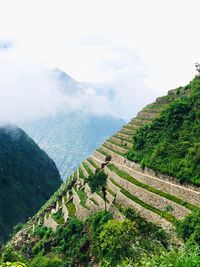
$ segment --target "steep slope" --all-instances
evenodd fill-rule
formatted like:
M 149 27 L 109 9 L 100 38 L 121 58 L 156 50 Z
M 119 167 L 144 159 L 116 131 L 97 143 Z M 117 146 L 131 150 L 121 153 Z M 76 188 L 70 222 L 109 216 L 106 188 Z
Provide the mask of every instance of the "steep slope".
M 139 162 L 144 166 L 151 168 L 156 171 L 176 177 L 182 182 L 192 183 L 199 185 L 200 183 L 200 106 L 200 78 L 196 77 L 186 88 L 190 90 L 190 94 L 175 101 L 163 112 L 162 112 L 160 117 L 156 119 L 153 123 L 138 130 L 137 134 L 134 139 L 134 146 L 128 154 L 129 159 Z
M 92 112 L 87 112 L 90 107 L 86 107 L 91 104 L 88 102 L 87 106 L 81 108 L 79 104 L 77 107 L 67 107 L 57 114 L 34 121 L 25 122 L 20 125 L 35 141 L 41 148 L 45 150 L 48 154 L 55 162 L 63 179 L 67 178 L 78 166 L 80 162 L 81 162 L 93 152 L 93 150 L 101 145 L 103 141 L 115 132 L 120 129 L 124 122 L 122 119 L 114 117 L 110 115 L 99 115 Z M 59 86 L 59 90 L 71 100 L 75 106 L 77 99 L 84 98 L 88 97 L 86 93 L 88 85 L 77 82 L 65 73 L 58 69 L 57 69 L 51 74 L 56 77 Z
M 34 214 L 59 186 L 61 182 L 59 173 L 54 163 L 45 152 L 41 150 L 27 134 L 21 129 L 14 126 L 0 127 L 0 239 L 6 239 L 12 231 L 13 226 L 20 222 L 26 222 L 28 218 Z
M 16 248 L 26 244 L 30 251 L 34 250 L 33 246 L 37 247 L 41 245 L 39 241 L 35 243 L 33 241 L 39 231 L 47 231 L 51 229 L 57 235 L 65 229 L 72 227 L 71 223 L 74 217 L 80 220 L 87 220 L 88 216 L 97 211 L 106 209 L 112 213 L 114 219 L 122 222 L 127 214 L 123 211 L 127 209 L 134 209 L 144 220 L 152 223 L 163 228 L 168 233 L 179 242 L 176 238 L 174 231 L 178 222 L 200 207 L 200 188 L 191 184 L 181 184 L 178 179 L 148 168 L 131 160 L 127 159 L 134 150 L 134 144 L 133 140 L 137 139 L 143 129 L 151 129 L 151 125 L 158 120 L 175 105 L 193 97 L 193 90 L 200 88 L 195 86 L 200 77 L 198 77 L 188 86 L 169 91 L 168 95 L 163 97 L 157 98 L 155 102 L 149 105 L 137 114 L 137 117 L 133 119 L 118 132 L 111 137 L 98 149 L 91 156 L 81 163 L 79 167 L 59 189 L 32 219 L 28 222 L 27 226 L 16 235 L 11 242 L 12 246 Z M 106 186 L 101 190 L 93 191 L 90 181 L 94 181 L 99 179 L 104 172 L 107 178 Z M 192 106 L 192 110 L 198 113 L 199 109 L 196 110 L 199 100 Z M 193 123 L 194 127 L 198 129 L 200 125 Z M 85 247 L 79 246 L 80 251 L 83 251 Z M 54 246 L 54 238 L 49 242 Z M 185 127 L 189 126 L 189 131 L 191 125 L 187 122 Z M 182 118 L 182 113 L 178 111 L 178 115 Z M 183 120 L 188 120 L 187 116 L 183 116 Z M 43 255 L 53 252 L 51 249 Z M 186 150 L 188 156 L 191 150 Z M 173 115 L 169 124 L 174 120 Z M 37 253 L 31 256 L 35 257 Z M 176 129 L 183 129 L 180 127 Z M 29 236 L 27 239 L 27 232 Z

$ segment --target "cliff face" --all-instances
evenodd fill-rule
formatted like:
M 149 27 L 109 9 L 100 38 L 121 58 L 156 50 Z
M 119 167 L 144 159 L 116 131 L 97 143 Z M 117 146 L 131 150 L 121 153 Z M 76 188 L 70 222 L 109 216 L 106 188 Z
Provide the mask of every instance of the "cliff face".
M 59 186 L 61 182 L 60 176 L 55 164 L 48 156 L 45 152 L 40 149 L 30 137 L 22 130 L 14 126 L 0 127 L 0 238 L 4 240 L 8 238 L 9 235 L 12 231 L 12 227 L 17 224 L 26 222 L 28 218 L 34 214 Z

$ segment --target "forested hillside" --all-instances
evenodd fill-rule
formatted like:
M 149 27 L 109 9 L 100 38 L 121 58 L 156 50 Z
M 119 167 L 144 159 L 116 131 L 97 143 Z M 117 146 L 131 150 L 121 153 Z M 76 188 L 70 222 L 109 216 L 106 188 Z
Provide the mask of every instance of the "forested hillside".
M 200 221 L 199 154 L 199 99 L 200 78 L 196 77 L 188 86 L 172 90 L 165 96 L 157 98 L 155 102 L 145 107 L 127 124 L 119 131 L 104 142 L 102 146 L 83 162 L 79 166 L 43 206 L 13 238 L 2 251 L 1 262 L 12 261 L 24 262 L 27 266 L 36 267 L 63 267 L 67 266 L 120 267 L 200 267 L 199 225 Z
M 185 89 L 190 92 L 186 95 L 181 97 L 171 103 L 168 108 L 163 111 L 159 117 L 155 119 L 152 123 L 139 128 L 134 138 L 132 149 L 127 154 L 128 159 L 141 163 L 142 165 L 150 168 L 156 171 L 170 175 L 179 179 L 179 181 L 200 185 L 200 77 L 196 77 Z
M 29 138 L 27 134 L 22 130 L 14 126 L 0 127 L 0 239 L 6 240 L 12 231 L 12 227 L 16 224 L 26 222 L 28 218 L 34 214 L 40 207 L 51 195 L 58 188 L 61 183 L 60 175 L 53 161 L 49 158 L 47 154 L 38 147 L 33 140 Z

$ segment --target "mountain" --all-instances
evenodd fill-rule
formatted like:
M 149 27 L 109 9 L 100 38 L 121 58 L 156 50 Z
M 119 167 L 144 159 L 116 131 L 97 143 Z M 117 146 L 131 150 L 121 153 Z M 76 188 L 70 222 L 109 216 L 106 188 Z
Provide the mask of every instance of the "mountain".
M 41 148 L 45 150 L 48 154 L 55 162 L 63 179 L 64 179 L 70 175 L 72 171 L 76 169 L 79 163 L 89 156 L 93 151 L 103 143 L 103 141 L 120 128 L 124 124 L 124 120 L 108 115 L 101 115 L 90 113 L 86 113 L 80 109 L 75 111 L 60 111 L 57 115 L 46 117 L 40 120 L 23 123 L 20 125 L 36 142 Z M 62 92 L 71 97 L 76 98 L 77 94 L 84 93 L 85 85 L 77 82 L 65 73 L 57 69 L 53 73 L 59 81 L 59 87 Z
M 196 77 L 187 87 L 183 88 L 191 93 L 175 101 L 163 112 L 159 118 L 150 124 L 138 130 L 137 134 L 134 139 L 134 146 L 128 155 L 129 159 L 139 162 L 144 166 L 151 168 L 155 171 L 167 174 L 176 177 L 182 182 L 200 185 L 200 108 L 200 81 Z M 181 92 L 181 87 L 180 90 L 176 92 Z
M 21 129 L 10 125 L 4 127 L 0 127 L 0 239 L 3 240 L 7 239 L 12 230 L 13 226 L 19 223 L 23 223 L 39 209 L 48 199 L 54 191 L 56 191 L 61 183 L 60 175 L 54 163 L 45 152 L 41 150 L 29 136 Z
M 199 228 L 200 218 L 199 157 L 198 145 L 199 141 L 199 130 L 200 76 L 197 76 L 189 85 L 169 91 L 166 96 L 160 97 L 140 111 L 130 122 L 108 139 L 89 157 L 77 168 L 50 199 L 11 240 L 8 247 L 3 250 L 2 257 L 3 262 L 9 259 L 28 261 L 28 266 L 35 267 L 57 266 L 61 267 L 68 266 L 72 267 L 79 266 L 135 266 L 139 267 L 172 266 L 199 266 L 200 258 L 200 232 Z M 177 171 L 173 168 L 175 163 Z

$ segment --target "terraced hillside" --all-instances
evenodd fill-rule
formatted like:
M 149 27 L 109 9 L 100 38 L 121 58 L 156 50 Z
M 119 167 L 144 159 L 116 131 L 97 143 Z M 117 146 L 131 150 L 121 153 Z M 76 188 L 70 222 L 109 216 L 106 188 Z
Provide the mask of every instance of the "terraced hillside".
M 182 219 L 193 210 L 200 206 L 200 188 L 190 185 L 181 185 L 175 178 L 165 175 L 157 173 L 147 168 L 143 168 L 138 164 L 127 159 L 126 155 L 133 144 L 133 137 L 141 126 L 149 124 L 156 118 L 168 107 L 173 100 L 190 93 L 187 87 L 169 91 L 168 95 L 160 98 L 157 98 L 155 102 L 147 106 L 133 119 L 118 132 L 109 139 L 87 159 L 81 163 L 79 167 L 42 208 L 17 235 L 13 238 L 12 243 L 17 246 L 29 242 L 30 234 L 37 225 L 43 225 L 54 230 L 61 224 L 67 223 L 68 219 L 75 216 L 80 219 L 85 219 L 90 214 L 98 210 L 102 210 L 106 209 L 112 212 L 115 219 L 120 220 L 124 218 L 121 211 L 122 208 L 129 207 L 135 210 L 145 219 L 161 226 L 169 232 L 173 232 L 173 228 L 178 220 Z M 88 177 L 95 176 L 98 172 L 103 172 L 107 175 L 106 200 L 100 191 L 92 192 L 88 182 Z

